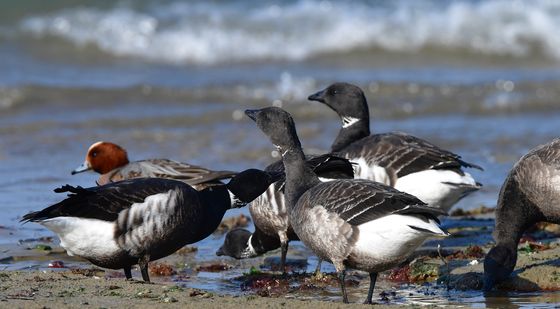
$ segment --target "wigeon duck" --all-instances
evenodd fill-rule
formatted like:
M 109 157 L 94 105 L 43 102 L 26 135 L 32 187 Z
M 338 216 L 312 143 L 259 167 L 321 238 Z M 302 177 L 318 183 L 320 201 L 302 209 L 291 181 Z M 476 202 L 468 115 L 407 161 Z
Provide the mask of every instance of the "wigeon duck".
M 507 177 L 501 189 L 495 213 L 496 217 L 494 235 L 496 246 L 492 248 L 486 256 L 484 262 L 484 289 L 488 291 L 492 289 L 494 285 L 508 278 L 516 265 L 518 243 L 526 229 L 541 221 L 560 224 L 560 139 L 556 139 L 549 143 L 537 147 L 521 158 L 514 166 Z
M 82 257 L 99 266 L 114 269 L 123 269 L 127 279 L 131 279 L 131 265 L 139 264 L 144 281 L 149 281 L 148 270 L 148 262 L 167 256 L 185 245 L 199 241 L 210 235 L 219 225 L 227 209 L 243 206 L 264 192 L 269 185 L 277 179 L 276 175 L 252 169 L 238 174 L 227 185 L 217 185 L 198 191 L 182 182 L 173 180 L 156 178 L 143 178 L 128 180 L 90 188 L 75 187 L 67 185 L 54 190 L 57 192 L 69 192 L 68 198 L 43 210 L 29 213 L 22 218 L 23 222 L 36 222 L 56 233 L 61 241 L 61 246 L 66 249 L 68 254 Z
M 322 102 L 337 113 L 342 121 L 342 127 L 331 147 L 332 152 L 348 159 L 355 163 L 355 177 L 372 180 L 392 186 L 401 191 L 414 195 L 431 206 L 447 211 L 463 197 L 479 189 L 481 185 L 474 180 L 472 176 L 464 171 L 463 167 L 483 169 L 477 165 L 463 161 L 460 156 L 436 146 L 420 138 L 404 133 L 396 132 L 370 135 L 369 113 L 368 104 L 362 90 L 357 86 L 346 83 L 335 83 L 323 90 L 309 96 L 308 100 Z
M 300 239 L 293 232 L 289 223 L 288 212 L 285 204 L 284 193 L 285 182 L 283 178 L 271 185 L 266 192 L 254 200 L 249 207 L 255 226 L 255 233 L 251 235 L 251 233 L 247 234 L 245 230 L 236 230 L 229 232 L 222 247 L 218 253 L 236 258 L 250 258 L 258 256 L 281 247 L 280 269 L 285 273 L 285 264 L 289 241 L 296 241 Z M 351 163 L 346 159 L 326 154 L 327 155 L 310 156 L 306 157 L 306 164 L 311 169 L 324 181 L 345 178 L 353 178 L 353 168 Z M 264 171 L 284 174 L 284 168 L 281 160 L 268 165 Z M 241 244 L 234 244 L 234 242 L 241 242 Z M 316 268 L 320 269 L 320 263 Z
M 258 110 L 247 110 L 246 113 L 269 138 L 281 153 L 286 173 L 285 197 L 291 225 L 300 240 L 322 259 L 333 262 L 338 274 L 344 302 L 348 302 L 344 280 L 346 267 L 362 270 L 370 273 L 370 286 L 365 303 L 371 303 L 373 290 L 378 272 L 389 269 L 401 263 L 430 236 L 447 236 L 448 234 L 440 228 L 437 216 L 446 214 L 442 209 L 430 207 L 414 196 L 376 182 L 360 179 L 346 179 L 321 182 L 316 175 L 305 163 L 305 159 L 292 117 L 282 109 L 273 107 Z
M 221 184 L 220 180 L 233 177 L 236 173 L 231 171 L 214 171 L 201 167 L 189 164 L 166 159 L 150 159 L 130 162 L 126 150 L 120 146 L 113 143 L 100 141 L 91 145 L 87 152 L 85 160 L 79 167 L 72 171 L 72 175 L 91 170 L 95 171 L 101 175 L 97 182 L 100 185 L 127 179 L 142 178 L 163 178 L 172 179 L 184 182 L 199 190 L 211 185 Z

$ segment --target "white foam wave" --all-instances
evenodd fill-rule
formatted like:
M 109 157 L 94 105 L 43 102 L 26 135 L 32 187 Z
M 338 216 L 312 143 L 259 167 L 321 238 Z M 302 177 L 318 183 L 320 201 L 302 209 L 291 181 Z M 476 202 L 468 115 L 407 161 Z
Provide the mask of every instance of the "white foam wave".
M 472 1 L 462 0 L 445 2 L 433 0 L 384 2 L 362 2 L 302 0 L 280 4 L 239 2 L 231 3 L 197 2 L 160 4 L 141 11 L 121 6 L 107 10 L 80 8 L 61 11 L 54 14 L 28 17 L 19 24 L 24 31 L 39 36 L 58 36 L 80 46 L 91 44 L 108 53 L 120 56 L 134 56 L 157 61 L 206 64 L 264 59 L 280 59 L 297 60 L 323 53 L 333 53 L 375 48 L 384 50 L 409 52 L 424 48 L 438 48 L 452 51 L 458 49 L 478 53 L 497 55 L 530 56 L 535 53 L 541 53 L 555 59 L 560 59 L 560 36 L 557 31 L 560 26 L 560 2 L 551 0 L 517 1 L 504 0 Z

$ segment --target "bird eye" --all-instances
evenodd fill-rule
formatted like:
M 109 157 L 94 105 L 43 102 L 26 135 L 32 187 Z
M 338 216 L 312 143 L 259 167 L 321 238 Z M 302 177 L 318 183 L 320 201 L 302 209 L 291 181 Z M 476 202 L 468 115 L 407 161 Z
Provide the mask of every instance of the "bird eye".
M 92 155 L 92 157 L 96 157 L 97 156 L 97 152 L 93 152 Z

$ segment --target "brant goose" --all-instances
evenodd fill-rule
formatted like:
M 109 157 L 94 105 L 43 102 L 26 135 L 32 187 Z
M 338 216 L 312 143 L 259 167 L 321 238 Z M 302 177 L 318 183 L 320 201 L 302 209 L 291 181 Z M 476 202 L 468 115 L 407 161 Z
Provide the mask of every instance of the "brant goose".
M 378 272 L 392 268 L 405 260 L 427 238 L 433 236 L 448 236 L 439 226 L 437 216 L 447 214 L 443 210 L 428 206 L 416 197 L 377 182 L 360 179 L 346 179 L 321 182 L 313 171 L 306 166 L 304 156 L 292 117 L 281 108 L 270 107 L 259 110 L 246 110 L 246 114 L 255 121 L 258 127 L 266 134 L 281 153 L 286 173 L 286 184 L 285 195 L 291 226 L 301 241 L 323 260 L 331 261 L 337 270 L 344 302 L 348 302 L 344 281 L 346 267 L 362 270 L 370 273 L 370 286 L 365 303 L 371 303 L 373 290 Z
M 324 103 L 338 114 L 342 121 L 342 127 L 331 147 L 332 152 L 348 159 L 355 163 L 355 174 L 356 178 L 373 180 L 392 186 L 401 191 L 414 195 L 431 206 L 440 208 L 447 211 L 461 198 L 481 187 L 469 174 L 463 171 L 462 167 L 476 168 L 482 170 L 479 166 L 463 161 L 460 156 L 440 148 L 420 138 L 400 132 L 395 132 L 370 135 L 368 105 L 363 92 L 359 87 L 346 83 L 334 83 L 327 88 L 308 97 L 309 100 Z
M 508 278 L 516 265 L 517 255 L 517 247 L 520 239 L 525 230 L 538 222 L 544 221 L 560 225 L 560 139 L 555 139 L 550 143 L 537 147 L 521 158 L 514 166 L 507 177 L 501 189 L 495 213 L 496 220 L 495 224 L 494 237 L 496 244 L 485 257 L 484 266 L 484 290 L 488 291 L 492 289 L 494 285 Z
M 255 225 L 255 231 L 252 233 L 245 229 L 240 228 L 234 229 L 227 233 L 223 245 L 217 250 L 216 255 L 219 256 L 228 256 L 237 259 L 244 259 L 259 256 L 273 250 L 281 248 L 280 238 L 276 235 L 268 235 L 263 232 Z M 288 233 L 288 241 L 299 241 L 299 239 L 290 226 L 290 233 Z M 314 272 L 316 275 L 320 273 L 322 261 L 319 259 L 318 263 Z M 285 261 L 281 261 L 281 268 L 284 274 L 285 272 Z
M 213 171 L 198 166 L 166 159 L 152 159 L 130 162 L 125 149 L 113 143 L 100 141 L 93 144 L 89 148 L 84 162 L 79 167 L 72 171 L 72 175 L 90 170 L 92 170 L 102 175 L 97 182 L 100 185 L 127 179 L 142 178 L 163 178 L 172 179 L 184 182 L 198 190 L 203 189 L 208 186 L 221 184 L 220 180 L 233 177 L 236 173 L 229 171 Z
M 284 193 L 285 179 L 281 179 L 270 186 L 267 191 L 253 201 L 249 207 L 256 229 L 253 235 L 244 230 L 231 231 L 232 235 L 227 234 L 221 253 L 238 259 L 255 257 L 280 247 L 281 251 L 280 269 L 285 273 L 285 263 L 288 247 L 288 241 L 299 240 L 293 231 L 289 223 L 288 212 L 285 204 Z M 353 168 L 351 163 L 345 159 L 326 154 L 327 155 L 310 156 L 306 157 L 306 165 L 325 181 L 344 178 L 353 178 Z M 281 160 L 273 163 L 266 167 L 265 171 L 284 175 L 284 166 Z M 242 243 L 234 243 L 235 240 Z
M 55 193 L 69 192 L 68 198 L 43 210 L 29 213 L 21 218 L 23 222 L 36 222 L 56 233 L 61 240 L 61 246 L 67 250 L 68 254 L 80 256 L 101 267 L 124 270 L 127 279 L 131 279 L 131 265 L 139 264 L 144 281 L 149 281 L 148 270 L 148 262 L 170 255 L 182 246 L 202 240 L 211 234 L 218 226 L 227 209 L 244 206 L 266 190 L 269 184 L 277 180 L 277 176 L 263 171 L 251 169 L 238 174 L 227 185 L 217 185 L 198 191 L 180 181 L 156 178 L 144 178 L 128 180 L 90 188 L 75 187 L 68 185 L 55 189 Z

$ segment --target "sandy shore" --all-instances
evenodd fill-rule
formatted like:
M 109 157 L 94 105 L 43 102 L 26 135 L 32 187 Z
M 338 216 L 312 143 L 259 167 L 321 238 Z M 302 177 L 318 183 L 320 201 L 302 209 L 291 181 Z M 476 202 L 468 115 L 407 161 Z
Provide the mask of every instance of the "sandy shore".
M 0 307 L 23 308 L 74 308 L 78 307 L 93 308 L 124 308 L 128 307 L 143 308 L 163 307 L 170 308 L 241 308 L 349 308 L 366 308 L 366 305 L 356 304 L 344 305 L 339 303 L 292 299 L 283 297 L 275 298 L 262 297 L 253 295 L 236 297 L 228 296 L 222 296 L 198 290 L 181 288 L 174 285 L 154 284 L 147 284 L 137 281 L 127 281 L 121 278 L 104 278 L 96 276 L 95 272 L 50 271 L 40 272 L 0 272 L 0 279 L 2 283 L 0 290 Z M 398 307 L 402 306 L 375 305 L 374 308 Z
M 157 306 L 175 308 L 193 307 L 202 308 L 299 308 L 303 306 L 307 308 L 352 308 L 365 306 L 356 303 L 349 306 L 336 302 L 296 299 L 290 294 L 274 297 L 266 297 L 245 294 L 237 297 L 220 295 L 202 290 L 180 287 L 173 283 L 156 283 L 148 284 L 138 281 L 127 281 L 122 278 L 111 278 L 105 271 L 93 268 L 75 269 L 28 271 L 0 271 L 0 307 L 23 308 L 61 308 L 82 306 L 96 308 L 136 307 L 140 308 Z M 541 290 L 560 291 L 560 246 L 555 244 L 553 248 L 539 252 L 520 254 L 515 277 L 499 286 L 499 290 L 516 291 L 537 291 Z M 482 281 L 482 259 L 458 259 L 449 261 L 450 276 L 447 275 L 447 265 L 439 258 L 421 258 L 422 263 L 438 265 L 437 280 L 444 282 L 449 278 L 451 288 L 462 290 L 480 290 Z M 402 306 L 378 304 L 376 308 L 389 307 L 393 308 Z M 382 276 L 387 279 L 388 272 Z
M 347 305 L 340 303 L 338 284 L 332 273 L 318 278 L 303 274 L 301 269 L 286 278 L 274 273 L 263 273 L 247 274 L 247 265 L 231 260 L 196 261 L 192 259 L 195 248 L 182 250 L 153 264 L 152 278 L 156 283 L 148 284 L 138 281 L 126 281 L 121 271 L 104 270 L 94 267 L 86 261 L 67 256 L 64 251 L 53 242 L 46 245 L 37 245 L 33 242 L 25 245 L 0 245 L 0 263 L 7 265 L 44 265 L 60 259 L 68 268 L 50 268 L 34 266 L 34 270 L 20 271 L 23 267 L 0 271 L 0 308 L 59 308 L 85 306 L 93 308 L 144 307 L 251 308 L 333 308 L 364 307 L 358 303 Z M 438 298 L 445 304 L 457 304 L 449 301 L 444 291 L 447 284 L 452 291 L 465 291 L 481 295 L 484 255 L 491 247 L 491 243 L 480 246 L 461 246 L 449 247 L 441 251 L 442 258 L 433 247 L 421 249 L 410 264 L 397 270 L 380 273 L 374 294 L 374 301 L 378 302 L 376 308 L 397 307 L 415 297 L 407 291 L 430 290 L 423 299 L 431 303 Z M 517 266 L 511 279 L 497 286 L 497 290 L 502 296 L 509 292 L 544 292 L 542 303 L 560 303 L 560 240 L 557 226 L 553 226 L 551 231 L 537 230 L 528 235 L 531 241 L 519 245 Z M 192 288 L 193 280 L 199 276 L 199 271 L 215 272 L 214 286 L 229 285 L 229 293 L 238 296 L 229 296 Z M 368 281 L 366 273 L 352 272 L 347 276 L 351 302 L 361 302 L 365 297 Z M 485 228 L 468 228 L 450 229 L 455 240 L 488 232 Z M 228 261 L 232 264 L 224 264 L 226 272 L 234 270 L 239 274 L 246 273 L 233 281 L 223 276 L 221 269 L 201 270 L 204 265 L 212 268 Z M 307 258 L 293 259 L 295 251 L 291 250 L 292 262 L 308 265 Z M 266 258 L 253 260 L 252 265 L 264 265 Z M 180 269 L 176 267 L 188 263 L 187 269 Z M 389 296 L 385 298 L 381 295 L 384 290 Z M 133 274 L 137 279 L 139 274 L 135 269 Z M 540 237 L 546 238 L 545 242 L 538 241 Z M 388 294 L 396 292 L 396 297 Z M 409 288 L 402 288 L 402 283 Z

